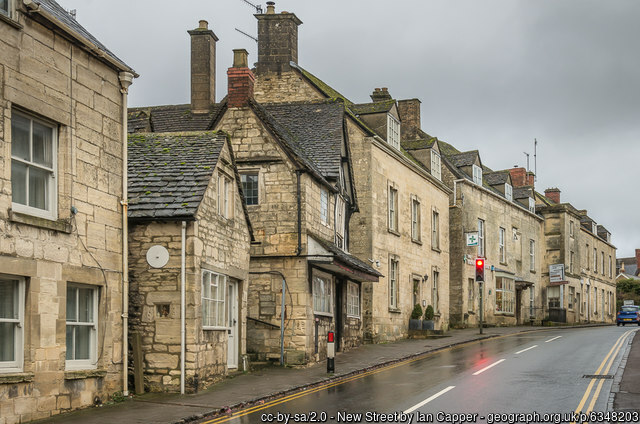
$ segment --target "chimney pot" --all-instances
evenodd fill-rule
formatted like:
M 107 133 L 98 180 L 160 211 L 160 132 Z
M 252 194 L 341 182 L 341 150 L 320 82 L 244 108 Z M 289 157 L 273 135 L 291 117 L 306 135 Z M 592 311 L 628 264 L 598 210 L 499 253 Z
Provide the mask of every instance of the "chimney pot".
M 247 106 L 249 99 L 253 97 L 255 77 L 248 67 L 248 52 L 244 49 L 233 49 L 234 57 L 233 66 L 227 70 L 228 80 L 228 107 L 243 107 Z
M 248 53 L 246 49 L 234 49 L 233 52 L 234 53 L 233 66 L 235 68 L 247 68 L 248 66 Z
M 208 22 L 205 20 L 200 20 L 199 23 L 199 29 L 208 29 Z
M 275 2 L 271 1 L 268 1 L 267 4 L 267 14 L 275 14 Z

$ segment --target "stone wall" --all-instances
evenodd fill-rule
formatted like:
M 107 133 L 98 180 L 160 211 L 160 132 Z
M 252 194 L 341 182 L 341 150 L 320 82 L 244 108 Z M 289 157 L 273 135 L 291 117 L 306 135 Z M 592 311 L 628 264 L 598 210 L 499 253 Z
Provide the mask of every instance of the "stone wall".
M 68 41 L 60 35 L 21 13 L 15 12 L 16 26 L 0 22 L 0 182 L 0 274 L 23 278 L 25 291 L 24 360 L 21 372 L 9 374 L 0 371 L 0 423 L 22 422 L 92 405 L 96 398 L 104 402 L 116 391 L 122 390 L 122 320 L 121 316 L 122 224 L 120 201 L 122 194 L 122 102 L 117 71 Z M 48 122 L 57 128 L 56 220 L 46 219 L 12 211 L 11 157 L 11 117 L 18 110 L 28 116 Z M 95 369 L 72 371 L 66 369 L 66 289 L 68 283 L 84 284 L 99 289 L 99 300 L 97 362 Z M 71 215 L 71 207 L 77 208 L 77 214 Z

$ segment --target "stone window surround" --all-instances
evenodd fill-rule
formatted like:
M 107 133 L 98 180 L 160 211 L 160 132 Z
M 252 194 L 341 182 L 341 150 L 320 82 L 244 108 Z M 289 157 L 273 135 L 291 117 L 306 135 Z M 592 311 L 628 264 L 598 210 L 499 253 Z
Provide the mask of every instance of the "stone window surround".
M 399 263 L 400 259 L 398 255 L 393 254 L 389 254 L 389 275 L 388 279 L 389 301 L 389 312 L 400 313 L 401 311 L 398 306 L 399 287 L 399 283 L 400 279 L 399 276 L 400 272 Z
M 431 210 L 431 249 L 436 252 L 441 253 L 440 244 L 440 211 L 437 207 L 433 206 Z
M 15 319 L 3 319 L 4 322 L 14 322 L 18 331 L 14 335 L 14 360 L 9 362 L 0 362 L 0 375 L 7 373 L 22 373 L 24 364 L 24 339 L 25 317 L 25 303 L 26 281 L 25 277 L 4 274 L 0 274 L 0 278 L 7 280 L 13 280 L 18 282 L 18 291 L 14 294 L 17 298 L 15 303 L 18 309 L 17 312 L 18 317 Z
M 432 271 L 431 273 L 432 275 L 432 304 L 434 311 L 434 317 L 440 317 L 439 300 L 439 277 L 440 271 L 439 267 L 435 265 L 431 267 Z
M 89 337 L 89 359 L 66 359 L 64 368 L 68 371 L 72 371 L 96 369 L 98 360 L 99 315 L 100 303 L 99 286 L 67 282 L 67 294 L 70 288 L 81 289 L 90 289 L 92 292 L 92 321 L 67 321 L 67 329 L 69 326 L 78 327 L 84 326 L 92 327 Z M 67 309 L 66 316 L 69 317 L 69 312 Z M 68 305 L 68 298 L 65 303 Z
M 529 271 L 532 273 L 536 273 L 536 244 L 535 240 L 531 239 L 529 241 L 529 251 L 530 263 L 530 267 Z
M 422 240 L 421 233 L 422 235 L 421 216 L 421 203 L 420 199 L 417 195 L 413 194 L 410 196 L 411 202 L 410 206 L 411 216 L 411 241 L 418 244 L 422 244 Z M 416 207 L 414 210 L 414 204 Z
M 398 185 L 394 182 L 388 180 L 387 187 L 387 211 L 388 231 L 396 236 L 400 236 L 399 227 L 399 213 L 398 209 L 399 201 L 399 189 Z
M 507 260 L 506 261 L 507 256 L 506 247 L 506 232 L 505 228 L 501 227 L 499 229 L 499 240 L 498 244 L 499 254 L 499 262 L 502 264 L 506 264 Z

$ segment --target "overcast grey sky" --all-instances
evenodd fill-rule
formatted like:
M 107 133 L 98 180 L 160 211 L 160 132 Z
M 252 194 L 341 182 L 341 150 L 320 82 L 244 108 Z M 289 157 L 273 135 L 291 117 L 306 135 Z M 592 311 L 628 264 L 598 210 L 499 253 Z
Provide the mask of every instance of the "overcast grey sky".
M 577 209 L 587 209 L 590 216 L 612 232 L 613 243 L 618 247 L 617 257 L 633 256 L 635 248 L 640 248 L 640 194 L 638 189 L 640 156 L 640 2 L 635 0 L 412 0 L 324 1 L 276 0 L 276 11 L 294 12 L 303 22 L 299 29 L 299 64 L 355 102 L 366 102 L 375 87 L 387 87 L 394 98 L 419 98 L 422 102 L 422 130 L 463 150 L 479 149 L 483 163 L 494 170 L 526 165 L 525 151 L 530 154 L 533 169 L 533 140 L 538 138 L 536 190 L 555 187 L 561 188 L 561 200 L 571 202 Z M 231 65 L 233 48 L 247 48 L 252 63 L 257 59 L 256 42 L 234 30 L 238 28 L 256 36 L 255 10 L 240 0 L 188 0 L 177 2 L 162 0 L 58 0 L 66 9 L 77 9 L 77 20 L 141 75 L 130 89 L 130 106 L 189 103 L 189 29 L 197 28 L 198 19 L 206 19 L 220 40 L 217 45 L 217 100 L 226 95 L 226 69 Z

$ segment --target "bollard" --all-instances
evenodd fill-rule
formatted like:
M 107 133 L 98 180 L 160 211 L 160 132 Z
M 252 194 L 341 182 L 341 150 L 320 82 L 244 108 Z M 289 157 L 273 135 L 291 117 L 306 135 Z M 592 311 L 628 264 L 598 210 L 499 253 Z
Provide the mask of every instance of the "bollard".
M 327 347 L 327 373 L 334 373 L 335 371 L 334 356 L 335 358 L 335 347 L 334 332 L 328 332 Z

